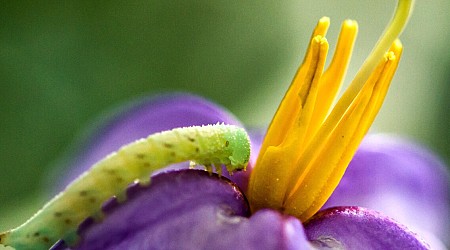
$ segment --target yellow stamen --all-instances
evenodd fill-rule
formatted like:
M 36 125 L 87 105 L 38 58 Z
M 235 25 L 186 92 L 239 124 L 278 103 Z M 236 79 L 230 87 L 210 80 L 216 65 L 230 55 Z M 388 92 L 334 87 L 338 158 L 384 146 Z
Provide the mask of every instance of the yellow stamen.
M 296 116 L 291 114 L 298 111 L 292 109 L 300 109 L 300 107 L 295 105 L 298 101 L 296 97 L 300 91 L 307 73 L 310 67 L 312 54 L 313 54 L 312 44 L 311 42 L 309 47 L 301 67 L 300 67 L 295 76 L 292 83 L 274 117 L 270 125 L 260 151 L 264 153 L 269 145 L 271 146 L 280 144 L 284 138 L 286 130 L 291 127 L 294 122 Z M 317 36 L 325 36 L 330 23 L 329 18 L 323 16 L 319 21 L 313 33 L 311 40 Z
M 341 87 L 349 64 L 354 43 L 356 39 L 358 28 L 357 22 L 352 20 L 346 20 L 342 26 L 334 56 L 330 65 L 320 80 L 319 89 L 313 116 L 307 134 L 311 138 L 317 131 L 330 111 L 331 111 L 332 105 Z
M 357 33 L 357 25 L 355 21 L 348 20 L 343 23 L 335 55 L 327 71 L 322 73 L 328 49 L 328 42 L 324 37 L 329 26 L 329 18 L 321 18 L 314 32 L 305 58 L 269 127 L 256 164 L 251 175 L 248 190 L 248 198 L 253 211 L 263 208 L 273 208 L 298 217 L 302 220 L 306 220 L 321 208 L 329 197 L 341 179 L 360 142 L 372 123 L 381 106 L 399 61 L 402 49 L 400 41 L 396 40 L 408 20 L 413 4 L 413 0 L 400 0 L 394 18 L 349 87 L 333 108 L 332 104 L 343 82 Z M 391 43 L 390 52 L 386 52 Z
M 291 190 L 284 204 L 285 212 L 296 216 L 302 220 L 306 220 L 321 208 L 338 184 L 363 137 L 372 123 L 381 106 L 389 86 L 398 64 L 402 49 L 400 41 L 393 43 L 392 51 L 386 54 L 384 59 L 375 70 L 358 95 L 346 111 L 337 125 L 328 135 L 326 139 L 321 139 L 315 140 L 310 144 L 297 163 L 290 180 L 290 184 L 287 190 Z M 318 136 L 327 132 L 319 131 Z M 324 131 L 328 129 L 322 127 Z
M 268 131 L 282 132 L 279 137 L 269 136 L 274 142 L 268 145 L 266 138 L 258 158 L 257 167 L 253 168 L 252 177 L 256 174 L 261 173 L 257 178 L 250 181 L 249 191 L 258 188 L 258 192 L 253 192 L 253 200 L 252 205 L 257 205 L 260 200 L 264 203 L 277 204 L 281 207 L 271 207 L 277 209 L 282 209 L 279 201 L 284 199 L 290 173 L 292 169 L 287 167 L 282 168 L 277 166 L 288 166 L 297 160 L 298 155 L 297 153 L 301 148 L 302 144 L 295 141 L 303 141 L 308 123 L 307 119 L 311 117 L 312 112 L 310 103 L 313 102 L 317 93 L 317 85 L 321 75 L 325 61 L 328 45 L 327 41 L 322 36 L 318 35 L 312 39 L 310 46 L 310 56 L 307 55 L 304 65 L 309 66 L 300 68 L 297 75 L 305 76 L 301 78 L 296 77 L 290 89 L 295 92 L 288 91 L 286 96 L 280 107 L 275 118 L 284 118 L 272 123 Z M 287 134 L 294 135 L 290 137 L 281 137 Z M 276 171 L 272 171 L 274 166 Z M 304 107 L 310 108 L 305 110 Z

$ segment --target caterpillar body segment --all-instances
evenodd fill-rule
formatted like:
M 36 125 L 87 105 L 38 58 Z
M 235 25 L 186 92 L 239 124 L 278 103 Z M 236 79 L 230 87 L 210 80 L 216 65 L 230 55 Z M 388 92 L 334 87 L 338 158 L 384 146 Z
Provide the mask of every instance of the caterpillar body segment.
M 66 189 L 55 197 L 30 219 L 22 225 L 14 229 L 0 234 L 0 244 L 13 247 L 19 250 L 24 249 L 49 249 L 57 240 L 62 239 L 69 245 L 75 244 L 78 237 L 76 231 L 79 224 L 87 217 L 101 218 L 101 206 L 105 201 L 113 196 L 121 197 L 127 186 L 134 181 L 139 180 L 148 182 L 150 173 L 171 164 L 190 160 L 200 165 L 211 166 L 225 165 L 229 172 L 246 168 L 250 154 L 250 144 L 248 136 L 244 129 L 231 125 L 215 124 L 217 125 L 198 126 L 179 128 L 151 135 L 145 139 L 141 139 L 125 146 L 100 161 L 66 187 Z

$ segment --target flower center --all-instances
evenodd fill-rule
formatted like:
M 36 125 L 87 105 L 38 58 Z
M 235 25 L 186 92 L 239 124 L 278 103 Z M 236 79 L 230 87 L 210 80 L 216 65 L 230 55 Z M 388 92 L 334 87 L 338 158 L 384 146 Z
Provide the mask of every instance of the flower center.
M 328 49 L 328 43 L 325 37 L 330 20 L 326 17 L 320 19 L 312 35 L 311 41 L 302 65 L 297 72 L 270 125 L 260 151 L 257 162 L 251 174 L 248 191 L 248 198 L 253 211 L 265 208 L 271 208 L 295 216 L 304 222 L 321 208 L 337 186 L 362 139 L 371 125 L 381 106 L 399 62 L 403 46 L 397 38 L 406 24 L 414 5 L 414 0 L 400 0 L 393 18 L 385 31 L 348 88 L 333 108 L 332 105 L 340 89 L 349 63 L 358 27 L 356 21 L 346 20 L 342 26 L 335 54 L 329 67 L 324 73 L 324 67 Z

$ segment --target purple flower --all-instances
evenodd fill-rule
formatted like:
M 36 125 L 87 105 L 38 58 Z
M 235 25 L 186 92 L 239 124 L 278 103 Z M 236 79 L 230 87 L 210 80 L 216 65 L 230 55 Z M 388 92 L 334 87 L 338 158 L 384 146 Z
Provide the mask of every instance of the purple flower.
M 236 183 L 199 170 L 167 171 L 153 176 L 149 186 L 131 185 L 127 191 L 127 199 L 123 204 L 114 199 L 107 202 L 103 208 L 106 218 L 100 223 L 84 224 L 79 230 L 82 240 L 76 249 L 121 249 L 133 247 L 147 249 L 172 249 L 180 247 L 186 249 L 228 249 L 232 246 L 237 249 L 308 249 L 312 246 L 325 248 L 334 247 L 377 249 L 424 249 L 429 244 L 444 249 L 438 238 L 445 240 L 449 230 L 447 221 L 441 218 L 448 218 L 450 209 L 448 198 L 449 179 L 444 165 L 429 151 L 408 141 L 385 135 L 370 135 L 363 140 L 340 184 L 321 211 L 303 225 L 298 219 L 272 210 L 262 210 L 252 214 L 244 195 L 241 191 L 245 186 L 236 187 Z M 157 128 L 164 131 L 179 126 L 193 117 L 192 112 L 204 110 L 197 118 L 207 123 L 225 122 L 239 124 L 235 118 L 222 108 L 201 98 L 184 94 L 177 94 L 147 99 L 123 110 L 105 122 L 105 129 L 95 133 L 96 139 L 84 145 L 84 156 L 74 158 L 74 162 L 84 158 L 96 160 L 102 158 L 101 154 L 95 155 L 100 142 L 108 141 L 116 134 L 126 134 L 131 125 L 137 135 L 149 131 L 156 132 L 150 122 L 159 119 L 166 121 L 167 127 Z M 252 140 L 252 149 L 257 151 L 261 144 L 262 133 L 250 133 Z M 248 172 L 238 172 L 229 178 L 245 184 L 248 180 Z M 116 147 L 140 137 L 131 137 L 110 147 Z M 143 114 L 149 122 L 137 123 L 132 121 L 141 119 Z M 78 171 L 85 171 L 89 166 L 78 165 Z M 67 172 L 67 180 L 74 178 L 73 172 Z M 254 156 L 250 163 L 249 170 L 255 162 Z M 163 104 L 165 108 L 154 110 Z M 414 233 L 407 228 L 415 228 Z M 421 238 L 427 238 L 426 244 Z
M 175 157 L 186 152 L 202 152 L 199 147 L 208 148 L 214 137 L 194 138 L 189 134 L 171 134 L 174 138 L 183 136 L 189 150 L 167 151 L 166 155 L 150 155 L 153 161 L 140 161 L 149 156 L 143 151 L 148 145 L 140 141 L 101 161 L 103 168 L 95 168 L 86 174 L 91 179 L 78 179 L 34 217 L 22 226 L 0 235 L 0 243 L 23 249 L 44 248 L 51 246 L 58 237 L 63 238 L 53 245 L 53 249 L 320 249 L 412 249 L 445 248 L 440 240 L 448 236 L 449 199 L 449 177 L 443 164 L 426 150 L 395 138 L 377 135 L 369 136 L 360 144 L 380 108 L 401 56 L 402 46 L 397 38 L 406 22 L 412 8 L 412 1 L 400 1 L 393 21 L 347 90 L 333 107 L 333 102 L 344 77 L 357 31 L 357 22 L 348 20 L 344 22 L 334 58 L 327 71 L 323 72 L 328 46 L 325 36 L 329 23 L 329 18 L 322 18 L 315 29 L 304 61 L 265 134 L 250 131 L 252 150 L 247 171 L 221 176 L 201 170 L 187 169 L 188 163 L 175 164 L 154 174 L 150 180 L 132 176 L 126 171 L 116 172 L 124 166 L 132 168 L 134 174 L 166 158 Z M 65 184 L 113 151 L 132 141 L 163 130 L 194 125 L 222 123 L 242 126 L 236 118 L 222 108 L 198 97 L 184 94 L 175 94 L 146 99 L 124 108 L 108 119 L 83 143 L 80 151 L 75 152 L 66 172 Z M 136 177 L 144 182 L 130 183 L 123 196 L 114 191 L 110 199 L 98 200 L 121 183 L 124 174 L 129 181 Z M 154 147 L 171 148 L 178 145 L 162 141 Z M 91 189 L 85 189 L 81 180 L 88 180 Z M 243 156 L 248 157 L 248 140 L 245 144 Z M 220 142 L 221 147 L 229 147 L 229 139 Z M 96 212 L 85 218 L 88 207 Z M 70 199 L 71 209 L 63 203 Z M 99 201 L 104 202 L 102 208 L 96 208 Z M 80 223 L 75 234 L 73 224 Z M 110 169 L 108 164 L 117 165 Z M 90 175 L 96 169 L 96 175 Z

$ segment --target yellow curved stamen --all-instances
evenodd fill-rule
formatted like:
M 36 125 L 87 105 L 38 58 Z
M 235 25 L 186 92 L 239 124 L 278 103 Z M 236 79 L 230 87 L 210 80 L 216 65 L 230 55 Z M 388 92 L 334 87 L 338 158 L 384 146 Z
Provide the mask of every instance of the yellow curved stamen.
M 297 120 L 301 117 L 305 118 L 311 116 L 312 110 L 304 110 L 303 108 L 308 102 L 313 102 L 317 93 L 317 85 L 321 75 L 325 62 L 326 54 L 328 50 L 328 43 L 321 35 L 317 35 L 312 40 L 310 46 L 311 55 L 307 56 L 303 65 L 307 65 L 308 68 L 303 67 L 299 69 L 298 75 L 303 75 L 304 77 L 296 79 L 290 89 L 296 92 L 289 91 L 286 97 L 290 97 L 287 102 L 283 102 L 276 116 L 281 118 L 286 117 L 286 119 L 271 123 L 271 131 L 278 131 L 282 130 L 285 134 L 288 129 L 288 134 L 296 134 L 295 139 L 302 140 L 298 137 L 305 133 L 307 122 Z M 264 151 L 261 151 L 258 160 L 260 162 L 259 167 L 253 170 L 252 175 L 256 173 L 262 173 L 259 177 L 250 182 L 249 190 L 259 189 L 259 191 L 253 193 L 254 202 L 251 203 L 255 206 L 257 201 L 263 200 L 272 204 L 280 203 L 276 201 L 283 200 L 286 192 L 287 182 L 279 180 L 288 180 L 291 168 L 276 168 L 276 171 L 272 171 L 272 166 L 282 166 L 291 165 L 296 159 L 291 157 L 297 157 L 296 153 L 299 149 L 300 143 L 293 144 L 294 136 L 285 138 L 273 136 L 269 137 L 276 145 L 271 145 L 266 142 Z
M 310 138 L 315 134 L 326 117 L 331 110 L 333 102 L 335 99 L 342 85 L 351 57 L 358 30 L 358 25 L 356 21 L 352 20 L 345 20 L 342 26 L 334 56 L 328 68 L 325 72 L 320 80 L 319 91 L 314 109 L 314 115 L 312 118 L 307 134 Z
M 402 49 L 399 41 L 393 44 L 392 51 L 386 54 L 384 59 L 375 70 L 358 95 L 347 110 L 334 130 L 330 132 L 326 140 L 315 140 L 314 143 L 310 144 L 300 159 L 295 165 L 298 167 L 294 170 L 300 169 L 299 166 L 304 166 L 302 172 L 296 171 L 291 175 L 289 190 L 291 191 L 286 200 L 284 205 L 286 213 L 294 215 L 303 221 L 309 218 L 320 209 L 337 186 L 345 171 L 352 157 L 363 137 L 372 123 L 382 104 L 393 76 L 398 65 Z
M 268 146 L 280 145 L 285 136 L 285 131 L 293 125 L 295 117 L 293 109 L 299 109 L 301 108 L 295 105 L 297 96 L 304 83 L 304 80 L 309 69 L 312 59 L 312 54 L 317 55 L 313 52 L 312 43 L 310 44 L 303 62 L 301 66 L 298 70 L 293 80 L 291 85 L 277 111 L 270 125 L 263 143 L 260 152 L 265 152 Z M 319 21 L 310 40 L 317 36 L 325 37 L 327 31 L 330 23 L 329 17 L 322 17 Z
M 400 34 L 410 15 L 414 0 L 400 0 L 394 18 L 350 85 L 333 109 L 332 104 L 342 84 L 350 58 L 357 32 L 357 22 L 349 20 L 345 21 L 342 27 L 337 48 L 332 62 L 326 72 L 322 73 L 328 49 L 328 43 L 324 37 L 329 26 L 329 18 L 321 18 L 313 33 L 311 42 L 304 60 L 270 125 L 256 164 L 251 175 L 248 190 L 248 198 L 253 211 L 263 208 L 273 208 L 298 217 L 302 220 L 308 219 L 324 204 L 339 182 L 360 142 L 372 123 L 381 106 L 399 61 L 403 45 L 396 38 Z M 386 52 L 392 43 L 390 52 Z

